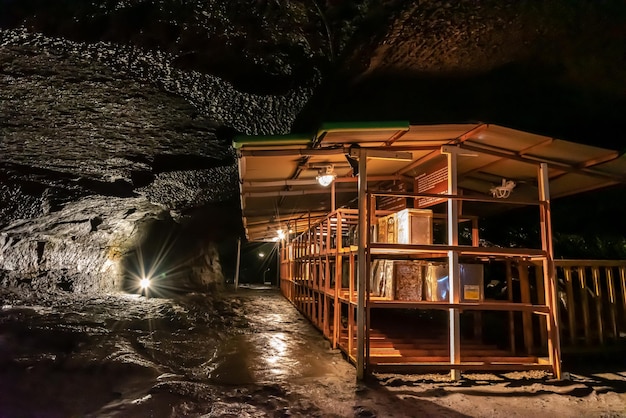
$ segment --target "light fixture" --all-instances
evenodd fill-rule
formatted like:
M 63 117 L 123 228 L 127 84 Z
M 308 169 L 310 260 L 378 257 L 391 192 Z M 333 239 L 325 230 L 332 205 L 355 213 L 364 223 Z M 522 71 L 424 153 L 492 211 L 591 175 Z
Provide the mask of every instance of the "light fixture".
M 516 183 L 511 180 L 507 180 L 503 178 L 501 186 L 495 186 L 489 189 L 493 197 L 501 199 L 503 198 L 507 198 L 510 196 L 512 189 L 516 187 Z
M 277 233 L 278 240 L 282 240 L 285 239 L 286 236 L 284 231 L 282 230 L 278 230 Z
M 317 181 L 321 186 L 326 187 L 330 185 L 335 179 L 336 175 L 333 170 L 333 165 L 329 165 L 320 169 L 317 177 L 316 178 Z
M 142 277 L 140 281 L 140 286 L 142 290 L 143 290 L 147 289 L 150 285 L 151 282 L 149 278 L 146 277 Z

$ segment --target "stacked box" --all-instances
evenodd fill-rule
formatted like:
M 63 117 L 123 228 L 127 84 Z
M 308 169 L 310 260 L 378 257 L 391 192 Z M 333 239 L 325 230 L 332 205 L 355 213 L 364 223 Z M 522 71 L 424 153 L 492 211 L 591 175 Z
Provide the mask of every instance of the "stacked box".
M 383 242 L 390 243 L 396 243 L 396 214 L 391 214 L 384 218 L 386 223 L 385 230 L 385 241 Z
M 461 287 L 460 301 L 464 302 L 478 302 L 484 300 L 484 269 L 482 264 L 459 264 Z M 425 298 L 429 301 L 449 301 L 449 271 L 447 263 L 428 263 L 426 268 L 425 283 Z
M 401 261 L 392 261 L 394 273 L 394 297 L 396 300 L 415 301 L 422 301 L 423 277 L 424 266 L 422 262 L 406 260 Z
M 378 219 L 377 232 L 377 242 L 382 243 L 413 244 L 432 244 L 432 221 L 433 215 L 431 210 L 427 209 L 404 209 L 395 213 Z
M 377 238 L 377 242 L 382 243 L 396 243 L 396 236 L 397 232 L 396 221 L 396 214 L 394 213 L 378 219 Z
M 460 264 L 461 290 L 461 300 L 465 302 L 478 302 L 484 300 L 484 268 L 482 264 Z
M 372 295 L 385 298 L 391 300 L 405 300 L 418 301 L 422 300 L 423 294 L 424 263 L 418 261 L 402 260 L 374 260 L 371 267 L 370 288 Z
M 372 295 L 389 299 L 394 299 L 393 290 L 393 270 L 389 271 L 388 266 L 392 263 L 388 260 L 374 260 L 371 267 L 370 288 Z
M 447 263 L 428 263 L 426 268 L 425 283 L 425 299 L 428 301 L 448 301 L 449 297 L 448 296 L 449 290 L 448 283 L 448 276 L 449 272 Z
M 405 209 L 396 213 L 396 243 L 403 244 L 432 244 L 432 223 L 433 215 L 432 210 L 426 209 Z
M 378 219 L 377 232 L 377 238 L 376 242 L 381 243 L 386 243 L 387 235 L 386 237 L 387 231 L 387 217 L 383 217 Z

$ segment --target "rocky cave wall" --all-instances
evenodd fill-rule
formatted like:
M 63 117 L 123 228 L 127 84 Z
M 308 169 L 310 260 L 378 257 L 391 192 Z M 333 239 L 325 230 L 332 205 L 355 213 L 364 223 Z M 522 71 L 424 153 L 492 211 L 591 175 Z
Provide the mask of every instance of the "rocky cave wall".
M 486 121 L 582 141 L 600 125 L 618 142 L 625 107 L 623 67 L 623 1 L 556 0 L 539 4 L 532 1 L 428 1 L 366 0 L 354 2 L 320 1 L 181 1 L 171 0 L 75 1 L 4 0 L 0 17 L 0 276 L 4 285 L 18 285 L 31 289 L 87 292 L 130 289 L 139 261 L 150 267 L 163 247 L 170 250 L 156 273 L 164 278 L 163 288 L 184 289 L 213 287 L 223 279 L 215 243 L 241 234 L 236 163 L 230 144 L 235 133 L 262 134 L 314 131 L 320 121 L 408 119 L 415 123 Z
M 234 133 L 261 134 L 286 133 L 319 80 L 319 71 L 310 62 L 322 56 L 314 20 L 319 23 L 318 10 L 303 3 L 241 2 L 113 1 L 59 2 L 52 4 L 26 0 L 19 2 L 2 2 L 0 25 L 0 275 L 3 284 L 44 291 L 96 292 L 117 290 L 136 291 L 136 280 L 145 274 L 153 277 L 159 293 L 219 287 L 224 280 L 216 243 L 241 235 L 236 162 L 230 146 Z

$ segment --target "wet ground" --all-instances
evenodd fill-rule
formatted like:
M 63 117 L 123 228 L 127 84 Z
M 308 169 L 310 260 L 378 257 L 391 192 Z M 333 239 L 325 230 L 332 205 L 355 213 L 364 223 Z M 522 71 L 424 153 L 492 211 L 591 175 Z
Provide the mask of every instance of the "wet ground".
M 540 373 L 466 374 L 461 382 L 450 382 L 445 375 L 379 375 L 366 384 L 356 384 L 354 368 L 275 290 L 264 288 L 244 288 L 219 295 L 191 294 L 172 299 L 147 298 L 120 294 L 95 297 L 59 295 L 29 295 L 1 289 L 0 332 L 0 417 L 177 417 L 181 416 L 224 417 L 353 416 L 366 417 L 491 416 L 495 417 L 558 416 L 626 416 L 626 372 L 587 370 L 582 374 L 571 373 L 569 380 L 557 382 Z

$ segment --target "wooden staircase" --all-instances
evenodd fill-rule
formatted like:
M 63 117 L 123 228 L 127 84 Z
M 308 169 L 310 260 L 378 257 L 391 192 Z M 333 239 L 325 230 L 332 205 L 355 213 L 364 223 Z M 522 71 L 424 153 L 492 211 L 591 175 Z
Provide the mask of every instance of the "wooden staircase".
M 445 334 L 422 336 L 411 335 L 399 329 L 385 328 L 385 330 L 379 329 L 370 329 L 369 338 L 369 369 L 377 371 L 400 371 L 404 372 L 450 370 L 450 354 L 448 338 Z M 519 355 L 491 344 L 486 344 L 480 341 L 461 338 L 461 362 L 458 368 L 464 370 L 506 370 L 551 369 L 547 359 L 531 355 Z M 353 353 L 348 353 L 348 333 L 345 328 L 340 334 L 339 345 L 354 362 L 356 339 L 354 340 L 352 348 Z

